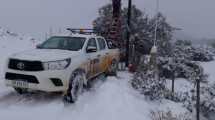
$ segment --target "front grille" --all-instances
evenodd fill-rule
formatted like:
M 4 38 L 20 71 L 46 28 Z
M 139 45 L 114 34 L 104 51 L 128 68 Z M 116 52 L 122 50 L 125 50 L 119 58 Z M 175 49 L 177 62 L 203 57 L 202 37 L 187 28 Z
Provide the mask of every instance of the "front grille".
M 6 73 L 5 78 L 7 80 L 15 80 L 24 81 L 30 83 L 39 84 L 39 82 L 35 76 L 30 75 L 26 75 L 13 73 Z
M 15 59 L 11 59 L 10 58 L 8 67 L 11 69 L 25 71 L 40 71 L 44 70 L 43 65 L 42 67 L 42 62 L 38 61 L 31 61 L 21 60 Z

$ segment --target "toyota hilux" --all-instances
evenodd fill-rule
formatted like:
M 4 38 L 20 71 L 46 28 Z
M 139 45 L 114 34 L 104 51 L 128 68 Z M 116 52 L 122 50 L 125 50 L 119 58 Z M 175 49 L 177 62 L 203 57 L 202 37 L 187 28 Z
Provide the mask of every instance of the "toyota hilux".
M 17 53 L 12 55 L 8 58 L 5 70 L 5 81 L 6 85 L 14 88 L 18 93 L 22 93 L 27 90 L 32 90 L 50 92 L 64 92 L 64 100 L 71 102 L 75 102 L 82 91 L 83 87 L 89 83 L 91 79 L 97 76 L 102 73 L 111 74 L 116 74 L 117 70 L 117 64 L 119 60 L 119 49 L 110 49 L 107 41 L 103 37 L 93 34 L 83 34 L 77 33 L 75 34 L 70 34 L 54 36 L 51 37 L 40 45 L 38 45 L 36 49 L 29 50 Z

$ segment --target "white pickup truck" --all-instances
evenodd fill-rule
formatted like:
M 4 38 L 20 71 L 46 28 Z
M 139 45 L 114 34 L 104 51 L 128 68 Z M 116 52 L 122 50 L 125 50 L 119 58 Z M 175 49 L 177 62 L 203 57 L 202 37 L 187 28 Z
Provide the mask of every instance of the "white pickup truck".
M 91 79 L 102 73 L 112 74 L 116 74 L 117 70 L 117 64 L 119 60 L 119 49 L 110 49 L 108 43 L 103 37 L 92 34 L 89 35 L 77 33 L 75 34 L 54 36 L 50 38 L 41 44 L 35 49 L 21 52 L 11 55 L 8 60 L 5 71 L 5 82 L 7 86 L 11 86 L 20 94 L 25 92 L 28 90 L 35 90 L 49 92 L 64 92 L 64 99 L 69 102 L 75 102 L 82 90 L 84 85 L 87 85 Z

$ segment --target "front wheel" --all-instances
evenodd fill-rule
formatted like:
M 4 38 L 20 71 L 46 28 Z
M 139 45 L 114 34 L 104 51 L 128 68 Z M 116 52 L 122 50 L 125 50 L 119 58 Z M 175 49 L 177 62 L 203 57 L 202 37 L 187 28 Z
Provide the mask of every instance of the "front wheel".
M 77 71 L 73 73 L 71 78 L 69 82 L 69 87 L 67 91 L 67 93 L 64 97 L 64 101 L 71 103 L 72 103 L 76 102 L 78 98 L 83 91 L 84 81 L 86 79 L 86 75 L 82 72 L 81 71 Z
M 14 87 L 14 90 L 19 94 L 24 94 L 28 92 L 28 90 L 24 88 L 20 88 Z

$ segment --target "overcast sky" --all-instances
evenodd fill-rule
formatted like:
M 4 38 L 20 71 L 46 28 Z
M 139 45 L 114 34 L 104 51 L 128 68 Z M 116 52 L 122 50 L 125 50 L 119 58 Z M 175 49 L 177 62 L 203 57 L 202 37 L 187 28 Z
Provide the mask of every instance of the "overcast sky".
M 59 31 L 56 29 L 60 28 L 62 29 L 68 27 L 90 27 L 93 19 L 95 19 L 97 15 L 98 8 L 105 4 L 110 2 L 110 0 L 0 0 L 0 26 L 4 27 L 13 31 L 24 34 L 28 34 L 40 39 L 44 37 L 45 32 L 48 32 L 51 26 L 55 31 Z M 160 0 L 160 11 L 164 13 L 170 23 L 174 26 L 182 28 L 184 32 L 196 38 L 201 38 L 205 37 L 210 38 L 215 37 L 215 12 L 215 0 Z M 155 14 L 155 0 L 133 0 L 134 4 L 136 4 L 139 9 L 147 11 L 151 16 Z M 123 4 L 126 5 L 128 0 L 122 0 Z

